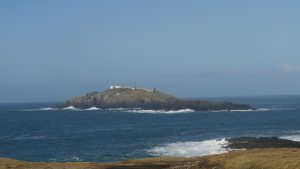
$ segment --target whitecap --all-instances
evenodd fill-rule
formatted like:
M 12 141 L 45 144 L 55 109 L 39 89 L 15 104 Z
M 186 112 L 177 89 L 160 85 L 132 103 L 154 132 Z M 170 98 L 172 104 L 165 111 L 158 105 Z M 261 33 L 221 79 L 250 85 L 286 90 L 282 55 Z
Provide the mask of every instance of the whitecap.
M 166 156 L 185 157 L 202 156 L 206 155 L 217 154 L 221 154 L 230 151 L 229 149 L 225 148 L 227 144 L 228 146 L 228 140 L 227 142 L 224 138 L 222 139 L 206 140 L 198 142 L 179 142 L 171 143 L 155 147 L 148 150 L 146 151 L 148 152 L 152 155 L 159 156 Z
M 256 110 L 259 111 L 278 111 L 291 110 L 298 110 L 295 108 L 260 108 Z
M 214 110 L 212 111 L 207 111 L 210 112 L 228 112 L 230 110 Z
M 232 110 L 218 110 L 208 111 L 211 112 L 248 112 L 261 111 L 260 109 L 235 109 L 237 110 L 234 109 Z
M 121 108 L 109 108 L 105 110 L 114 111 L 118 111 L 127 110 L 129 109 Z
M 91 107 L 87 109 L 84 109 L 90 111 L 97 110 L 102 110 L 96 107 Z
M 81 110 L 77 108 L 74 107 L 74 106 L 71 106 L 63 108 L 63 110 Z
M 160 114 L 158 113 L 165 114 L 169 114 L 180 113 L 184 113 L 195 112 L 194 110 L 190 109 L 173 110 L 167 110 L 169 111 L 163 110 L 145 110 L 141 109 L 139 110 L 129 110 L 126 112 L 141 113 L 145 113 Z
M 57 108 L 49 107 L 45 108 L 36 109 L 39 110 L 46 111 L 53 110 L 57 110 Z
M 246 110 L 240 109 L 242 110 L 230 110 L 230 112 L 246 112 L 257 111 L 254 109 L 244 109 Z
M 59 110 L 57 108 L 51 107 L 46 107 L 44 108 L 30 109 L 22 109 L 18 111 L 50 111 Z
M 77 162 L 84 161 L 82 159 L 76 156 L 73 156 L 63 159 L 63 161 L 68 161 L 66 162 L 73 161 Z M 55 160 L 56 160 L 56 159 L 55 158 Z
M 75 156 L 71 158 L 71 160 L 76 161 L 82 161 L 79 157 Z
M 259 108 L 255 109 L 244 109 L 228 110 L 220 110 L 210 111 L 213 112 L 256 112 L 265 111 L 269 111 L 284 110 L 295 110 L 292 108 Z
M 264 111 L 277 111 L 292 110 L 297 110 L 294 108 L 258 108 L 256 109 L 241 110 L 231 110 L 229 111 L 236 112 L 246 112 L 253 111 L 257 112 Z
M 105 110 L 114 111 L 124 111 L 137 110 L 141 110 L 141 108 L 109 108 Z
M 277 109 L 271 108 L 260 108 L 256 110 L 259 111 L 270 111 L 275 110 Z
M 287 139 L 288 140 L 300 142 L 300 135 L 285 135 L 287 136 L 284 136 L 278 137 L 282 139 Z

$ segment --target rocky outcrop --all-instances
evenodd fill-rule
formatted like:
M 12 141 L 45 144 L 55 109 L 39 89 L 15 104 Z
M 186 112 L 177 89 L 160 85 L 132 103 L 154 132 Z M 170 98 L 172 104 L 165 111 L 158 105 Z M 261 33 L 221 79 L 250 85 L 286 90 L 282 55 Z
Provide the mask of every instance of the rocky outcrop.
M 79 108 L 85 108 L 96 107 L 105 109 L 114 108 L 136 108 L 158 110 L 173 110 L 188 109 L 192 109 L 196 111 L 221 110 L 244 110 L 255 109 L 250 106 L 242 104 L 235 104 L 228 102 L 214 102 L 202 100 L 192 100 L 180 99 L 176 97 L 159 91 L 155 89 L 154 90 L 142 89 L 138 89 L 126 87 L 114 88 L 108 89 L 102 92 L 94 92 L 88 93 L 84 96 L 79 96 L 68 100 L 63 103 L 56 106 L 56 107 L 61 108 L 72 106 Z
M 289 140 L 283 139 L 276 137 L 241 137 L 237 138 L 231 138 L 227 140 L 229 143 L 226 147 L 226 148 L 235 149 L 247 149 L 266 148 L 300 148 L 300 142 Z

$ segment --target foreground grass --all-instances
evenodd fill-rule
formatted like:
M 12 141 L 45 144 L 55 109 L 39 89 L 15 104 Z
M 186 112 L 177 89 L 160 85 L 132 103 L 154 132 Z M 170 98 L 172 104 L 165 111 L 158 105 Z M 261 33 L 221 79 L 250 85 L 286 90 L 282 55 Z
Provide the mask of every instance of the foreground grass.
M 78 162 L 56 163 L 45 163 L 27 162 L 15 160 L 4 158 L 0 158 L 0 169 L 141 169 L 158 169 L 162 168 L 169 169 L 300 169 L 300 149 L 257 149 L 242 151 L 236 151 L 224 154 L 207 156 L 203 157 L 185 158 L 162 157 L 160 158 L 150 158 L 131 160 L 125 161 L 118 163 L 88 163 Z

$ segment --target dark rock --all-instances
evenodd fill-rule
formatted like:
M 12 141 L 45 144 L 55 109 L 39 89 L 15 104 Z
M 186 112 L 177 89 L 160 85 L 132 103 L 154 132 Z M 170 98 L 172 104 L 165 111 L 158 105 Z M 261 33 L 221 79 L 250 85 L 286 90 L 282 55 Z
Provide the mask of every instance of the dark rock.
M 300 142 L 283 139 L 276 137 L 257 137 L 259 138 L 253 137 L 242 137 L 238 138 L 231 138 L 226 140 L 230 143 L 226 146 L 226 148 L 235 149 L 245 149 L 264 148 L 300 148 Z

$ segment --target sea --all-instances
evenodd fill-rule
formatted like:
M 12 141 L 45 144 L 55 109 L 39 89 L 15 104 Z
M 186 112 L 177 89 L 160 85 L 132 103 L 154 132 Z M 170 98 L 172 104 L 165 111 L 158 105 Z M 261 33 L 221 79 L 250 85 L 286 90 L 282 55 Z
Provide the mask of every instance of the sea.
M 204 98 L 209 100 L 222 101 L 230 101 L 236 103 L 250 104 L 258 110 L 218 111 L 197 112 L 189 109 L 177 111 L 162 111 L 134 109 L 115 109 L 103 110 L 93 107 L 85 110 L 68 107 L 64 109 L 58 109 L 50 108 L 57 103 L 34 103 L 0 104 L 0 157 L 13 158 L 18 160 L 52 162 L 78 161 L 91 162 L 111 162 L 137 158 L 166 156 L 183 157 L 189 157 L 225 153 L 230 151 L 223 146 L 227 144 L 226 138 L 230 138 L 247 136 L 254 137 L 278 137 L 296 141 L 300 141 L 300 96 L 252 96 L 250 97 L 238 97 Z

